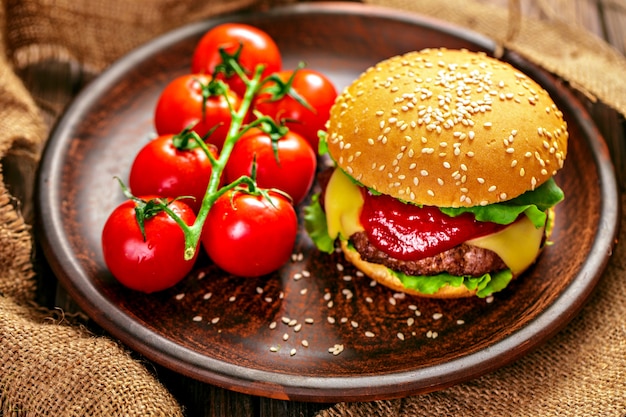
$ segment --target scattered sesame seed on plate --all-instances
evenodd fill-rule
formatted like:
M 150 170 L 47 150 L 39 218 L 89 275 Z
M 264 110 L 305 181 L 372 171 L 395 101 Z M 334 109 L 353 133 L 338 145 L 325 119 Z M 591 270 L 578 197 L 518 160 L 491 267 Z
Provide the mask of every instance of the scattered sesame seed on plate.
M 339 355 L 344 349 L 344 345 L 342 344 L 335 344 L 335 345 L 331 347 L 328 349 L 329 353 L 331 353 L 336 356 L 337 355 Z
M 294 348 L 293 347 L 290 351 L 290 356 L 294 356 L 297 352 L 298 351 Z
M 212 324 L 216 324 L 218 323 L 220 319 L 219 317 L 216 317 L 212 319 L 211 322 Z
M 404 342 L 405 338 L 405 337 L 403 333 L 402 332 L 398 332 L 397 335 L 398 339 L 403 340 Z
M 432 317 L 434 321 L 435 320 L 438 320 L 442 318 L 443 316 L 443 314 L 441 313 L 434 313 Z
M 204 300 L 207 300 L 211 298 L 212 297 L 212 293 L 210 292 L 206 293 L 205 293 L 203 297 Z
M 374 333 L 370 331 L 367 331 L 364 333 L 366 337 L 372 338 L 376 336 L 375 335 Z
M 278 322 L 274 321 L 270 323 L 269 328 L 273 330 L 274 329 L 277 327 L 277 323 Z
M 301 345 L 305 347 L 309 347 L 309 343 L 306 339 L 301 341 Z
M 175 298 L 177 300 L 182 300 L 185 296 L 185 294 L 184 293 L 180 293 L 176 295 Z
M 194 316 L 192 320 L 195 322 L 199 322 L 202 321 L 202 316 L 198 315 L 199 316 Z

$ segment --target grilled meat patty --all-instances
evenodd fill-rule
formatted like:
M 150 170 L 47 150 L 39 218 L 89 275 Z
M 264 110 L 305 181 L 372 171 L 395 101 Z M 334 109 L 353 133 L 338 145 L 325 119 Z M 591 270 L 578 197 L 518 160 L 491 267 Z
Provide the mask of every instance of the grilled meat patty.
M 412 276 L 423 275 L 427 276 L 434 275 L 444 272 L 457 276 L 472 276 L 477 277 L 489 272 L 499 271 L 508 267 L 496 253 L 490 250 L 473 246 L 466 244 L 462 244 L 437 255 L 413 261 L 405 261 L 394 258 L 374 247 L 369 240 L 365 232 L 357 232 L 350 237 L 351 243 L 365 261 L 384 265 L 393 270 Z

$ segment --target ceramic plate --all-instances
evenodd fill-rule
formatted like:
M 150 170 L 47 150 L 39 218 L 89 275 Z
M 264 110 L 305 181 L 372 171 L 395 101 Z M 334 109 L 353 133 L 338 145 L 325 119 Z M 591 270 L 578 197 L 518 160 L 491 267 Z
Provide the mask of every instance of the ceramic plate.
M 570 154 L 556 180 L 568 196 L 558 207 L 552 246 L 545 250 L 536 265 L 502 292 L 490 298 L 437 301 L 402 296 L 362 278 L 338 255 L 319 254 L 305 234 L 301 232 L 291 261 L 275 274 L 257 279 L 230 278 L 203 258 L 191 275 L 173 289 L 147 296 L 122 288 L 107 271 L 101 253 L 100 234 L 107 215 L 124 198 L 113 176 L 125 178 L 135 153 L 153 136 L 152 116 L 158 94 L 169 81 L 189 70 L 191 54 L 200 36 L 212 26 L 225 21 L 246 22 L 266 30 L 277 42 L 285 58 L 285 67 L 294 67 L 300 61 L 327 74 L 340 90 L 367 67 L 390 56 L 427 47 L 464 48 L 492 52 L 495 44 L 482 36 L 431 19 L 407 13 L 357 4 L 311 3 L 273 10 L 263 14 L 242 14 L 206 21 L 169 33 L 127 55 L 89 85 L 71 105 L 50 138 L 41 167 L 38 196 L 40 230 L 46 258 L 63 285 L 82 309 L 106 331 L 149 359 L 185 375 L 232 390 L 274 398 L 323 402 L 384 399 L 437 390 L 476 377 L 512 362 L 547 340 L 575 316 L 600 278 L 612 250 L 619 215 L 616 183 L 606 146 L 580 103 L 562 83 L 512 53 L 503 57 L 542 84 L 562 109 L 570 127 Z

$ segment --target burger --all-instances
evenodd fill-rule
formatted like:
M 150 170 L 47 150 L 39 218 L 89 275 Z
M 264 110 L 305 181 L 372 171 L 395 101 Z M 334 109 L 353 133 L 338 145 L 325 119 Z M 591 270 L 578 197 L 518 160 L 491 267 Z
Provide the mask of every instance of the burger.
M 549 241 L 555 214 L 554 208 L 565 196 L 552 177 L 563 167 L 567 152 L 568 131 L 563 115 L 545 90 L 530 78 L 509 64 L 481 53 L 466 50 L 427 49 L 389 58 L 366 70 L 340 94 L 332 108 L 326 131 L 321 134 L 320 153 L 328 155 L 332 167 L 329 176 L 306 210 L 305 223 L 308 233 L 319 249 L 328 252 L 342 250 L 347 260 L 368 276 L 391 289 L 419 296 L 439 298 L 484 297 L 501 290 L 533 264 Z

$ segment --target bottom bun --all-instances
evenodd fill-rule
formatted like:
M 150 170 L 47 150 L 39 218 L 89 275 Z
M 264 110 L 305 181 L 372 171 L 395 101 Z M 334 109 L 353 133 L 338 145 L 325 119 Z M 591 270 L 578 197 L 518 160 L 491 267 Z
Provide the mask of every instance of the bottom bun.
M 470 290 L 463 285 L 457 287 L 449 285 L 444 285 L 436 292 L 432 294 L 426 294 L 410 288 L 406 288 L 398 277 L 393 274 L 390 269 L 383 265 L 369 262 L 362 259 L 359 253 L 355 250 L 350 248 L 347 241 L 341 239 L 341 248 L 347 260 L 368 276 L 379 283 L 393 290 L 421 297 L 436 298 L 444 299 L 445 298 L 461 298 L 474 296 L 477 290 Z

